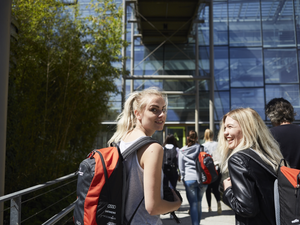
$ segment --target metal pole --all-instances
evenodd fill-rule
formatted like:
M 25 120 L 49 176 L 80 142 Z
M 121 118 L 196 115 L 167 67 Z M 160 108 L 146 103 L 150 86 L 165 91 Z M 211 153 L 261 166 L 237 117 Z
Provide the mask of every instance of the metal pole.
M 11 202 L 10 207 L 11 205 L 10 214 L 10 224 L 17 224 L 17 225 L 21 224 L 21 196 L 14 198 L 11 199 Z
M 197 79 L 195 82 L 195 89 L 196 93 L 195 98 L 195 130 L 197 133 L 199 139 L 199 82 Z M 196 55 L 195 59 L 196 63 L 195 66 L 196 71 L 195 76 L 198 77 L 199 75 L 199 54 L 198 37 L 198 23 L 195 23 L 195 28 L 196 32 L 195 37 L 195 51 Z
M 210 94 L 209 107 L 210 129 L 211 130 L 214 132 L 214 40 L 213 21 L 213 0 L 210 1 L 209 12 L 209 30 L 210 48 L 210 73 L 211 77 L 210 84 Z
M 8 82 L 9 72 L 9 66 L 10 44 L 10 34 L 11 12 L 11 0 L 7 0 L 5 1 L 0 1 L 0 34 L 1 32 L 0 39 L 0 110 L 0 144 L 1 142 L 0 151 L 0 196 L 4 196 L 5 180 L 5 170 L 6 148 L 6 139 L 7 117 Z M 3 216 L 4 204 L 0 202 L 0 225 L 3 225 Z
M 126 78 L 125 80 L 126 74 L 126 47 L 123 47 L 122 50 L 122 58 L 123 56 L 122 67 L 123 70 L 122 75 L 122 93 L 121 110 L 123 110 L 125 102 L 126 90 Z M 126 0 L 123 0 L 123 35 L 123 41 L 126 41 L 126 25 L 127 13 L 126 9 L 127 7 Z
M 135 75 L 134 74 L 134 40 L 135 42 L 134 35 L 134 23 L 131 23 L 131 76 Z M 131 79 L 131 83 L 130 90 L 131 94 L 134 90 L 134 79 Z M 133 15 L 133 12 L 132 13 Z

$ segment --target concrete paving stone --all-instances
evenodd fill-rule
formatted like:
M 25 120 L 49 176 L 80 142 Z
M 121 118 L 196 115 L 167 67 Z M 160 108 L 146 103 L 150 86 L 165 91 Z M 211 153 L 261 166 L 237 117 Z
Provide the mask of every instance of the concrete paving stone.
M 202 200 L 202 218 L 200 224 L 201 225 L 233 225 L 235 224 L 235 220 L 234 213 L 229 207 L 222 202 L 221 201 L 222 209 L 222 214 L 219 215 L 217 212 L 217 203 L 214 196 L 212 194 L 212 212 L 208 212 L 208 207 L 205 195 L 205 193 Z M 177 216 L 180 220 L 180 225 L 191 225 L 191 221 L 190 216 L 188 213 L 189 209 L 189 204 L 186 197 L 185 188 L 182 182 L 178 182 L 177 186 L 177 190 L 179 191 L 182 196 L 183 200 L 183 202 L 180 208 L 175 212 Z M 165 214 L 167 215 L 161 215 L 161 218 L 164 225 L 173 225 L 177 224 L 175 220 L 174 219 L 170 219 L 170 214 Z

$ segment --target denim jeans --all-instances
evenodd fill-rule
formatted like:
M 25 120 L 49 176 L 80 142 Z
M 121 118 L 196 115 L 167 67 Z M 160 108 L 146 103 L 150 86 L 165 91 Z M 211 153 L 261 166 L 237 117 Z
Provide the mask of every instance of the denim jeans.
M 186 190 L 186 194 L 188 201 L 190 205 L 190 214 L 192 222 L 192 225 L 199 225 L 200 223 L 202 211 L 202 208 L 201 203 L 204 192 L 206 191 L 207 185 L 199 184 L 198 184 L 197 180 L 186 180 L 188 181 L 184 181 L 184 183 Z

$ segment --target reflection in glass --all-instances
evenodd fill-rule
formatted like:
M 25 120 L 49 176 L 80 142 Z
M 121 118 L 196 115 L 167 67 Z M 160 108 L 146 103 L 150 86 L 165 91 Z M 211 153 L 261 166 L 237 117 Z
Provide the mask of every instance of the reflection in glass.
M 267 103 L 274 98 L 280 98 L 280 97 L 284 98 L 290 102 L 293 106 L 297 114 L 295 117 L 296 121 L 300 119 L 300 100 L 299 98 L 300 94 L 299 89 L 299 85 L 293 84 L 295 85 L 266 85 L 266 103 Z
M 260 11 L 260 4 L 258 0 L 246 0 L 237 2 L 229 0 L 228 6 L 229 16 L 229 28 L 230 46 L 261 46 L 261 32 Z
M 209 47 L 199 47 L 199 75 L 202 76 L 209 76 L 210 74 L 210 60 L 209 62 L 210 52 Z
M 140 46 L 135 46 L 134 53 L 135 53 L 134 66 L 134 71 L 135 75 L 154 75 L 163 74 L 163 47 L 156 49 L 157 46 L 150 46 L 138 45 Z M 127 68 L 130 68 L 130 60 L 128 64 L 127 63 Z
M 180 121 L 184 122 L 193 121 L 195 120 L 195 96 L 193 95 L 183 96 L 185 95 L 168 95 L 168 103 L 167 122 L 174 121 Z
M 214 2 L 213 6 L 214 16 L 214 22 L 213 26 L 214 30 L 214 45 L 227 45 L 228 43 L 228 16 L 227 3 L 219 2 Z
M 214 72 L 215 86 L 215 90 L 229 90 L 229 71 L 228 52 L 228 48 L 227 46 L 223 47 L 219 46 L 215 46 L 217 47 L 214 47 Z
M 297 61 L 296 50 L 294 49 L 266 49 L 265 48 L 264 52 L 265 82 L 268 83 L 297 83 L 298 81 L 298 76 Z
M 230 107 L 229 102 L 230 104 L 229 92 L 225 91 L 227 92 L 215 92 L 214 95 L 214 114 L 214 118 L 216 121 L 220 121 L 226 113 L 230 111 Z
M 226 45 L 225 47 L 219 46 L 215 46 L 214 49 L 214 71 L 215 85 L 214 89 L 217 90 L 228 90 L 229 88 L 229 83 L 228 52 L 228 48 Z M 209 47 L 199 47 L 199 72 L 200 76 L 210 76 L 210 63 L 209 59 L 210 56 Z M 204 90 L 208 90 L 210 89 L 206 89 Z
M 266 0 L 261 0 L 262 15 L 263 35 L 263 39 L 264 47 L 284 47 L 295 46 L 295 34 L 294 30 L 295 27 L 293 13 L 293 1 L 291 0 L 272 1 Z
M 262 56 L 262 52 L 260 48 L 230 48 L 230 65 L 231 83 L 231 87 L 246 87 L 263 86 L 263 77 Z
M 218 2 L 214 2 L 213 9 L 214 14 L 213 16 L 214 38 L 214 45 L 227 45 L 228 43 L 228 14 L 227 5 L 226 3 Z M 202 19 L 203 23 L 198 23 L 198 41 L 200 46 L 208 46 L 210 42 L 209 35 L 209 6 L 205 6 L 200 12 L 198 17 L 201 22 Z
M 265 104 L 264 99 L 264 89 L 262 88 L 232 88 L 231 91 L 231 109 L 233 109 L 241 107 L 248 107 L 252 108 L 257 111 L 264 121 L 265 117 L 264 108 Z
M 195 61 L 195 45 L 193 44 L 178 45 L 178 43 L 176 46 L 167 44 L 169 45 L 164 45 L 164 68 L 165 74 L 172 75 L 194 75 L 196 66 Z

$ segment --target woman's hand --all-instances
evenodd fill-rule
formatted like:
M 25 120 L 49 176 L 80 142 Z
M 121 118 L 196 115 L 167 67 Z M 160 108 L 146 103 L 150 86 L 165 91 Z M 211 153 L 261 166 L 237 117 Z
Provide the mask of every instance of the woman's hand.
M 227 178 L 223 181 L 224 191 L 229 187 L 233 186 L 232 185 L 230 177 Z

